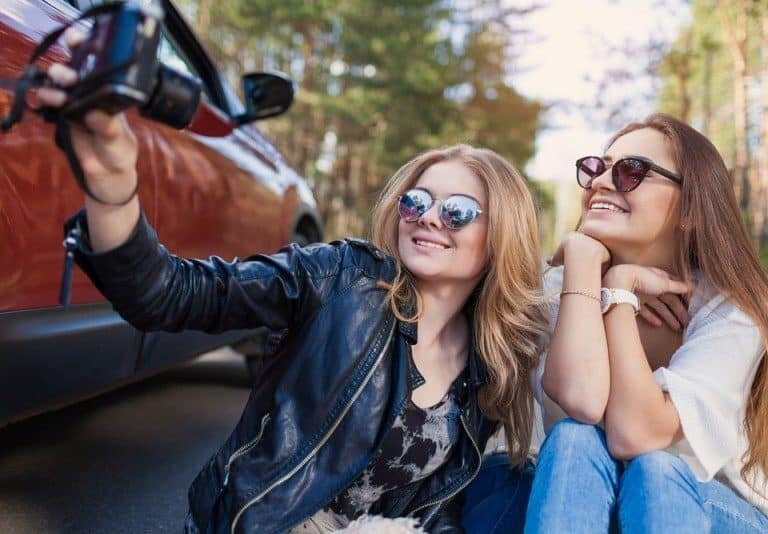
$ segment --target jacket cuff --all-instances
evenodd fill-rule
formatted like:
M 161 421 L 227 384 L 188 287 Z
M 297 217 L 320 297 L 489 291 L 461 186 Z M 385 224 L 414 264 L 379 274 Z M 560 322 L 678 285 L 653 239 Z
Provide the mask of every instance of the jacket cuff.
M 75 260 L 77 264 L 91 279 L 99 290 L 102 290 L 100 273 L 109 273 L 111 278 L 120 278 L 123 273 L 128 276 L 136 272 L 136 267 L 142 263 L 155 249 L 157 245 L 157 237 L 155 232 L 148 222 L 142 210 L 138 222 L 125 242 L 116 248 L 100 253 L 93 252 L 91 245 L 85 209 L 81 209 L 78 213 L 68 219 L 64 224 L 65 236 L 71 236 L 74 229 L 77 242 L 75 253 Z

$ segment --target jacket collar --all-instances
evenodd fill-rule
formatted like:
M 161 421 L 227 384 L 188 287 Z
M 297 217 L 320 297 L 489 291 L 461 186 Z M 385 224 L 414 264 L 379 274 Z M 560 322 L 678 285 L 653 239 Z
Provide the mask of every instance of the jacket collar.
M 473 322 L 469 316 L 470 337 L 472 341 L 470 344 L 467 362 L 470 383 L 473 389 L 476 389 L 487 384 L 489 380 L 487 368 L 481 357 L 476 351 L 474 345 L 474 335 Z M 408 344 L 412 346 L 416 344 L 418 340 L 418 323 L 398 321 L 398 330 Z M 413 362 L 411 357 L 409 364 L 409 379 L 411 388 L 414 389 L 424 384 L 425 380 Z M 411 314 L 406 312 L 405 317 Z

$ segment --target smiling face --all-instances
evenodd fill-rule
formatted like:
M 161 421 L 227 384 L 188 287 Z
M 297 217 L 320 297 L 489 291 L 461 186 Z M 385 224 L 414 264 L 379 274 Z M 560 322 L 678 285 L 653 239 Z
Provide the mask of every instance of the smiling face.
M 681 190 L 679 185 L 651 170 L 637 188 L 629 192 L 620 192 L 613 186 L 610 165 L 619 159 L 631 156 L 641 156 L 670 171 L 678 173 L 671 153 L 669 141 L 661 132 L 649 127 L 632 131 L 618 138 L 609 148 L 604 157 L 609 167 L 604 173 L 594 179 L 590 189 L 584 190 L 582 198 L 583 217 L 582 232 L 600 241 L 617 257 L 623 262 L 651 264 L 668 264 L 675 251 L 676 229 L 679 224 L 679 213 Z
M 446 228 L 439 218 L 440 202 L 434 202 L 430 209 L 414 222 L 407 222 L 401 219 L 398 226 L 398 250 L 402 263 L 419 282 L 468 282 L 474 284 L 481 278 L 487 264 L 488 257 L 486 243 L 488 227 L 488 202 L 486 190 L 482 182 L 469 168 L 459 161 L 447 160 L 435 164 L 426 169 L 412 187 L 428 191 L 433 198 L 443 200 L 452 195 L 459 194 L 474 198 L 479 204 L 482 212 L 474 221 L 462 229 L 453 231 Z

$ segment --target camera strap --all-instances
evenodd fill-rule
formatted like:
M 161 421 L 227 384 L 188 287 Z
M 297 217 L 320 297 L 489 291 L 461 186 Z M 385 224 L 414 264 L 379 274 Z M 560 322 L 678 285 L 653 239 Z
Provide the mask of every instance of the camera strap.
M 80 21 L 115 12 L 123 7 L 123 2 L 112 2 L 93 7 L 85 11 L 79 16 L 46 35 L 36 47 L 21 75 L 15 82 L 14 99 L 9 113 L 0 123 L 0 129 L 7 133 L 16 123 L 20 122 L 27 105 L 26 95 L 32 89 L 53 85 L 46 71 L 36 66 L 35 62 L 56 42 L 67 29 Z M 56 109 L 50 108 L 43 108 L 37 111 L 47 122 L 56 123 L 55 140 L 56 144 L 65 154 L 78 184 L 87 196 L 103 204 L 118 206 L 125 205 L 135 196 L 138 186 L 127 200 L 115 203 L 104 201 L 93 195 L 88 186 L 82 168 L 72 145 L 69 120 Z M 94 83 L 100 78 L 107 77 L 132 65 L 136 60 L 135 56 L 128 60 L 112 67 L 89 75 L 79 80 L 77 85 Z

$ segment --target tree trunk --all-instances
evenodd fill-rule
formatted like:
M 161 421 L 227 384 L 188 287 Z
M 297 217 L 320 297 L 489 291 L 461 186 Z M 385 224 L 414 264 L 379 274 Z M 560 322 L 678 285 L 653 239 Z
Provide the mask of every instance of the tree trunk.
M 768 240 L 768 119 L 768 7 L 764 7 L 761 20 L 762 35 L 761 40 L 761 70 L 762 100 L 760 141 L 759 170 L 758 174 L 759 178 L 757 196 L 755 226 L 758 246 L 764 246 Z
M 213 4 L 213 0 L 199 0 L 198 3 L 196 26 L 197 33 L 202 36 L 207 37 L 211 22 L 210 12 Z
M 711 128 L 712 116 L 712 99 L 711 95 L 712 85 L 712 64 L 716 48 L 715 45 L 711 40 L 707 39 L 702 45 L 704 56 L 703 83 L 703 114 L 702 133 L 709 138 Z
M 717 6 L 724 35 L 732 56 L 733 109 L 735 132 L 734 184 L 741 208 L 745 211 L 749 211 L 749 152 L 747 136 L 748 123 L 747 118 L 747 84 L 746 80 L 747 72 L 746 52 L 747 30 L 747 8 L 745 0 L 735 0 L 731 2 L 735 11 L 735 20 L 732 22 L 726 0 L 717 0 Z

